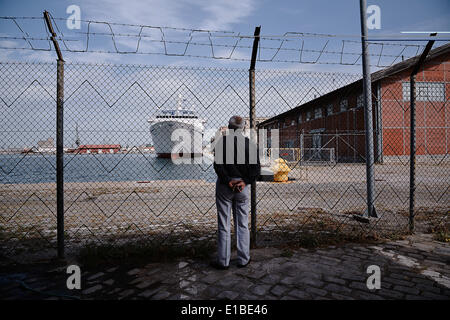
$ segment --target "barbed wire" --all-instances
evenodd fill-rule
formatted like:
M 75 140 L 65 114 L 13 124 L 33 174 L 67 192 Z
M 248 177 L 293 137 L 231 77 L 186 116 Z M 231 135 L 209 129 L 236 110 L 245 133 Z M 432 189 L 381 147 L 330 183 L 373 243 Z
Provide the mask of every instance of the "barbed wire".
M 171 30 L 186 31 L 197 31 L 230 34 L 232 35 L 222 35 L 219 37 L 234 37 L 236 33 L 235 31 L 220 30 L 198 29 L 163 26 L 157 26 L 137 24 L 121 23 L 101 21 L 77 19 L 69 19 L 72 21 L 88 23 L 94 23 L 122 26 L 136 27 L 159 28 Z M 257 36 L 261 39 L 289 38 L 304 37 L 311 36 L 309 37 L 352 38 L 361 38 L 361 34 L 325 34 L 319 33 L 290 31 L 279 35 L 263 35 Z M 383 34 L 381 35 L 368 35 L 367 38 L 373 38 L 398 37 L 404 39 L 410 37 L 418 38 L 414 35 L 408 36 L 408 34 Z M 43 17 L 16 17 L 0 16 L 0 19 L 39 20 L 43 20 Z M 49 14 L 53 21 L 58 20 L 67 22 L 68 18 L 52 17 L 50 12 Z M 254 39 L 255 35 L 239 35 L 238 37 Z M 425 36 L 422 40 L 428 40 L 429 36 Z M 440 39 L 434 36 L 433 40 L 438 40 Z M 448 41 L 448 39 L 444 39 L 442 40 Z
M 55 18 L 49 15 L 57 33 L 56 39 L 62 43 L 61 51 L 73 53 L 137 54 L 144 55 L 160 55 L 182 57 L 217 59 L 237 61 L 250 61 L 251 43 L 246 44 L 243 42 L 252 40 L 256 36 L 229 31 L 167 27 L 88 20 L 75 20 L 86 24 L 87 32 L 76 31 L 69 35 L 65 35 L 60 28 L 58 22 L 68 20 L 64 18 Z M 262 62 L 350 65 L 361 65 L 361 42 L 356 40 L 340 39 L 343 35 L 324 34 L 300 32 L 286 32 L 281 35 L 259 36 L 260 40 L 257 61 Z M 0 36 L 4 40 L 24 40 L 27 45 L 22 47 L 11 44 L 5 46 L 0 46 L 0 49 L 13 50 L 29 50 L 52 51 L 51 40 L 43 17 L 0 17 L 0 20 L 11 20 L 21 35 Z M 416 56 L 423 50 L 424 46 L 419 44 L 412 44 L 384 42 L 367 42 L 375 50 L 368 55 L 376 59 L 376 63 L 371 65 L 377 67 L 389 67 L 399 60 Z M 36 37 L 30 36 L 18 20 L 43 20 L 46 37 Z M 101 37 L 108 38 L 113 50 L 93 49 L 92 41 Z M 115 32 L 114 26 L 139 28 L 135 33 Z M 126 50 L 120 49 L 120 42 L 127 39 L 132 39 L 136 41 L 135 45 L 125 44 L 132 49 Z M 173 39 L 167 34 L 174 31 L 183 34 L 184 40 Z M 48 41 L 48 48 L 33 46 L 32 41 Z M 147 51 L 142 48 L 144 42 L 154 44 L 153 51 Z M 100 25 L 106 27 L 107 31 L 100 32 L 91 30 Z M 248 50 L 248 57 L 236 53 L 243 49 Z M 191 53 L 196 49 L 201 50 L 206 47 L 210 48 L 207 52 Z M 229 49 L 228 53 L 218 54 L 219 50 Z M 224 39 L 231 40 L 233 43 L 219 43 Z M 179 46 L 177 50 L 170 50 L 170 45 Z M 316 45 L 321 41 L 319 48 L 311 48 L 311 45 Z M 146 30 L 157 33 L 152 35 L 146 34 Z M 268 42 L 276 42 L 275 46 L 267 45 Z M 75 47 L 69 44 L 74 42 L 80 43 Z M 345 35 L 350 38 L 356 35 Z M 76 38 L 81 34 L 83 38 Z
M 304 49 L 287 48 L 275 47 L 262 47 L 261 45 L 260 49 L 276 50 L 301 52 L 322 53 L 329 54 L 352 55 L 360 56 L 360 53 L 353 52 L 333 51 L 324 50 Z M 211 46 L 211 43 L 201 42 L 183 41 L 161 40 L 152 39 L 148 42 L 155 42 L 173 44 L 187 44 L 201 46 Z M 37 40 L 51 40 L 51 37 L 43 38 L 26 37 L 10 36 L 0 36 L 0 39 Z M 253 48 L 249 45 L 234 45 L 214 44 L 212 45 L 217 47 L 236 48 L 240 48 L 250 49 Z M 63 41 L 70 41 L 75 42 L 81 40 L 75 39 L 70 39 L 59 37 L 54 38 Z M 137 46 L 136 50 L 124 52 L 125 51 L 116 51 L 116 53 L 139 53 L 138 51 L 139 47 Z M 383 57 L 398 57 L 398 55 L 388 54 L 382 54 Z M 407 47 L 417 47 L 417 53 L 422 46 L 418 45 L 411 45 Z M 356 42 L 349 40 L 342 40 L 343 45 L 348 42 Z M 84 50 L 78 50 L 81 52 L 92 52 L 85 48 Z M 67 48 L 66 47 L 66 51 L 73 52 L 76 50 Z M 379 57 L 379 54 L 371 54 L 369 55 Z M 115 36 L 122 36 L 119 34 L 115 34 Z M 383 46 L 386 44 L 377 44 Z M 376 43 L 368 43 L 370 44 L 374 44 Z M 137 37 L 136 35 L 131 35 Z

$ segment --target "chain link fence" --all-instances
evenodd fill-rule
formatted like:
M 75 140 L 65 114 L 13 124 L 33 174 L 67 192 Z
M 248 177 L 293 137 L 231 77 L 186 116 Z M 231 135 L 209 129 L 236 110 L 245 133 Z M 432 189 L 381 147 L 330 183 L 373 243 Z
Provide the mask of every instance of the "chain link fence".
M 417 231 L 432 231 L 448 225 L 450 197 L 449 180 L 450 172 L 449 145 L 450 124 L 448 102 L 450 94 L 449 87 L 450 66 L 447 55 L 439 59 L 425 63 L 418 73 L 415 78 L 415 124 L 413 128 L 415 132 L 415 191 L 414 221 Z M 411 128 L 411 91 L 410 74 L 406 71 L 394 75 L 381 80 L 381 89 L 378 98 L 381 102 L 382 107 L 383 134 L 382 138 L 383 150 L 383 167 L 389 166 L 393 169 L 384 172 L 380 169 L 376 171 L 381 182 L 379 194 L 391 194 L 392 199 L 389 204 L 379 202 L 378 206 L 385 208 L 391 213 L 395 208 L 401 217 L 409 216 L 407 207 L 409 203 L 409 181 L 402 181 L 400 177 L 410 174 Z
M 189 245 L 216 241 L 217 224 L 212 145 L 217 132 L 223 132 L 232 115 L 249 116 L 249 70 L 231 69 L 66 63 L 64 81 L 64 235 L 66 248 L 72 250 L 92 243 L 114 245 L 136 241 L 154 244 L 181 243 Z M 366 221 L 363 216 L 367 206 L 366 197 L 365 136 L 361 76 L 353 74 L 270 70 L 256 70 L 256 128 L 266 131 L 266 152 L 285 159 L 290 169 L 287 182 L 257 181 L 256 231 L 257 245 L 296 239 L 306 232 L 344 232 L 354 234 L 407 232 L 409 217 L 409 128 L 408 74 L 376 78 L 372 85 L 374 118 L 375 178 L 375 205 L 378 217 Z M 0 65 L 0 95 L 2 107 L 0 146 L 0 243 L 4 257 L 17 260 L 55 254 L 57 226 L 56 185 L 56 63 L 4 63 Z M 418 228 L 434 228 L 448 222 L 449 202 L 449 173 L 448 149 L 449 119 L 447 102 L 449 97 L 448 63 L 424 67 L 423 80 L 418 79 L 417 122 L 416 222 Z M 187 155 L 182 147 L 177 150 L 177 128 L 187 131 L 198 154 L 188 155 L 190 163 L 178 164 L 171 159 L 173 151 L 182 160 Z M 278 147 L 270 143 L 275 129 L 279 134 Z M 263 173 L 271 166 L 274 162 L 263 165 Z
M 367 211 L 366 182 L 365 132 L 362 81 L 345 74 L 313 74 L 320 78 L 319 85 L 307 86 L 313 82 L 304 78 L 304 73 L 295 74 L 296 80 L 288 83 L 287 87 L 298 88 L 290 83 L 298 83 L 300 88 L 315 91 L 317 87 L 326 89 L 312 98 L 272 117 L 259 125 L 268 130 L 278 130 L 279 140 L 279 155 L 286 160 L 290 170 L 289 181 L 283 184 L 271 184 L 258 187 L 258 223 L 260 233 L 265 229 L 269 240 L 277 236 L 284 239 L 289 231 L 294 237 L 307 231 L 336 231 L 365 234 L 372 232 L 383 235 L 408 232 L 410 228 L 410 75 L 411 71 L 407 69 L 392 76 L 379 72 L 372 75 L 373 128 L 374 144 L 375 207 L 378 215 L 368 221 L 361 216 Z M 448 226 L 450 196 L 448 178 L 450 173 L 448 153 L 449 116 L 448 111 L 449 85 L 448 81 L 449 73 L 448 57 L 441 60 L 425 64 L 417 76 L 416 119 L 416 134 L 415 215 L 416 230 L 431 231 Z M 262 113 L 271 109 L 267 106 L 256 110 Z M 338 90 L 331 86 L 339 82 Z

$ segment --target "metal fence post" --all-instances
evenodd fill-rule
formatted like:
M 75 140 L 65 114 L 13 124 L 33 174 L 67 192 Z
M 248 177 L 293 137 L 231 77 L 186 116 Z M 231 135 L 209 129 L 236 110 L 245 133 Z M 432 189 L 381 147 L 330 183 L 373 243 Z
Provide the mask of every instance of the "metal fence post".
M 415 80 L 416 76 L 415 74 L 411 74 L 410 79 L 410 187 L 409 210 L 409 226 L 410 232 L 414 232 L 414 218 L 415 196 L 415 166 L 416 158 L 415 156 L 416 150 L 415 123 L 416 125 L 415 116 L 415 111 L 416 89 L 416 84 Z
M 56 37 L 48 12 L 44 10 L 44 16 L 48 29 L 51 34 L 51 39 L 58 57 L 57 64 L 57 81 L 56 118 L 56 190 L 57 212 L 57 254 L 60 259 L 64 258 L 64 149 L 63 151 L 64 145 L 63 132 L 64 128 L 63 123 L 64 87 L 64 62 Z
M 337 128 L 335 132 L 335 136 L 336 152 L 336 162 L 339 162 L 338 157 L 339 159 L 339 138 Z
M 363 90 L 365 110 L 365 125 L 366 137 L 365 141 L 366 161 L 367 198 L 367 213 L 368 217 L 378 217 L 375 209 L 374 202 L 374 151 L 373 126 L 371 80 L 369 61 L 368 50 L 366 42 L 367 36 L 366 6 L 367 8 L 366 0 L 360 0 L 360 11 L 361 29 L 362 51 L 363 86 Z
M 382 105 L 381 90 L 381 86 L 379 82 L 377 85 L 376 102 L 375 117 L 376 127 L 375 132 L 376 130 L 376 139 L 375 137 L 376 143 L 375 147 L 376 151 L 375 162 L 379 164 L 383 163 L 383 132 L 382 125 L 383 127 L 382 120 Z
M 302 161 L 304 156 L 304 129 L 302 129 L 300 136 L 300 161 L 299 159 L 300 163 L 299 162 L 300 166 L 302 165 Z
M 64 257 L 64 159 L 63 148 L 64 144 L 63 133 L 63 121 L 64 87 L 64 61 L 58 59 L 57 64 L 57 96 L 56 135 L 57 133 L 56 142 L 56 177 L 57 199 L 57 233 L 58 255 L 59 259 Z
M 249 71 L 249 95 L 250 105 L 249 116 L 250 122 L 251 134 L 254 134 L 253 130 L 256 129 L 256 112 L 255 108 L 256 104 L 255 97 L 255 68 L 256 58 L 259 40 L 260 30 L 261 26 L 255 28 L 254 36 L 255 36 L 253 44 L 252 53 L 251 63 Z M 251 183 L 251 248 L 256 246 L 257 233 L 256 222 L 257 224 L 256 215 L 256 182 Z M 256 142 L 256 137 L 251 137 L 252 141 Z
M 415 118 L 416 112 L 416 75 L 422 65 L 425 61 L 426 57 L 431 49 L 435 41 L 431 39 L 427 44 L 419 59 L 417 63 L 414 67 L 411 73 L 410 78 L 410 185 L 409 208 L 409 228 L 410 232 L 414 232 L 415 226 L 415 220 L 414 222 L 415 214 L 414 210 L 415 206 L 415 178 L 416 156 L 416 123 Z M 435 33 L 429 35 L 434 36 L 437 34 Z

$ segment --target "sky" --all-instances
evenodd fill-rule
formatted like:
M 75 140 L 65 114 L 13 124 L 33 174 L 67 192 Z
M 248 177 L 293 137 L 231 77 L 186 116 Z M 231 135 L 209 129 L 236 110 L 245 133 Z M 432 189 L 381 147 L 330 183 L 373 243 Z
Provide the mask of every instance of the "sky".
M 77 5 L 80 9 L 81 20 L 90 20 L 161 27 L 189 28 L 225 31 L 231 31 L 245 35 L 252 35 L 256 26 L 261 26 L 261 35 L 281 35 L 287 32 L 297 32 L 346 35 L 346 39 L 359 41 L 360 32 L 359 0 L 326 1 L 322 0 L 287 0 L 283 1 L 263 0 L 241 0 L 237 1 L 223 0 L 126 0 L 98 0 L 94 1 L 52 0 L 37 1 L 27 0 L 8 1 L 0 0 L 0 11 L 2 16 L 42 16 L 43 10 L 48 10 L 53 17 L 65 19 L 71 15 L 65 12 L 70 5 Z M 401 36 L 400 31 L 450 31 L 450 2 L 446 0 L 384 0 L 367 2 L 368 6 L 379 5 L 381 16 L 380 30 L 369 30 L 369 35 L 377 36 L 388 35 Z M 65 61 L 101 62 L 142 64 L 214 66 L 248 68 L 248 62 L 155 55 L 84 53 L 74 53 L 64 52 Z M 358 72 L 360 67 L 333 65 L 260 62 L 258 68 L 283 68 L 299 70 L 343 71 Z M 55 56 L 54 52 L 14 52 L 10 50 L 0 50 L 2 60 L 15 60 L 19 59 L 53 61 Z M 87 23 L 81 23 L 81 30 L 69 30 L 65 25 L 64 20 L 57 20 L 58 27 L 66 39 L 77 39 L 79 42 L 68 42 L 72 48 L 84 47 Z M 114 49 L 109 36 L 90 36 L 90 49 L 106 51 Z M 30 36 L 41 37 L 46 36 L 44 27 L 40 21 L 32 23 L 18 21 Z M 304 41 L 304 48 L 321 51 L 328 38 L 306 37 Z M 136 49 L 137 38 L 120 37 L 115 39 L 120 51 Z M 10 19 L 9 21 L 0 21 L 0 33 L 10 35 L 22 35 Z M 187 40 L 187 33 L 165 30 L 167 40 Z M 140 28 L 113 25 L 114 33 L 137 33 Z M 27 46 L 23 40 L 8 40 L 0 41 L 0 46 Z M 209 55 L 211 50 L 209 46 L 195 47 L 191 54 Z M 146 49 L 162 52 L 162 47 L 156 48 L 157 44 L 141 41 L 141 50 Z M 233 57 L 247 59 L 250 55 L 251 49 L 235 50 Z M 93 24 L 90 31 L 109 32 L 107 25 Z M 278 41 L 261 40 L 261 46 L 270 48 L 279 46 Z M 332 50 L 333 46 L 338 51 L 342 39 L 332 39 L 326 48 Z M 275 51 L 260 49 L 261 58 L 270 58 Z M 228 48 L 215 48 L 215 55 L 228 56 Z M 305 61 L 315 61 L 317 53 L 303 55 Z M 167 49 L 177 53 L 183 51 L 181 46 L 173 45 Z M 230 44 L 235 40 L 218 38 L 215 43 Z M 158 31 L 146 29 L 148 36 L 160 37 Z M 48 47 L 47 41 L 34 41 L 37 47 Z M 251 46 L 251 38 L 240 43 L 245 46 Z M 394 56 L 402 47 L 392 47 Z M 351 50 L 360 51 L 360 45 L 356 44 Z M 300 48 L 300 43 L 292 43 L 293 47 Z
M 45 9 L 53 16 L 58 35 L 68 41 L 64 43 L 59 41 L 61 48 L 84 49 L 88 23 L 82 22 L 79 30 L 67 29 L 66 20 L 70 15 L 66 11 L 71 4 L 80 7 L 81 20 L 138 25 L 110 25 L 115 34 L 135 34 L 140 31 L 139 25 L 170 28 L 144 28 L 143 34 L 147 36 L 140 42 L 140 52 L 162 53 L 164 48 L 161 42 L 147 41 L 161 38 L 161 29 L 169 41 L 187 41 L 190 32 L 172 28 L 196 29 L 232 32 L 215 34 L 223 37 L 213 37 L 215 56 L 227 57 L 231 48 L 216 45 L 232 44 L 236 39 L 222 35 L 252 35 L 256 26 L 261 26 L 261 36 L 277 40 L 261 39 L 260 60 L 269 59 L 277 52 L 273 49 L 280 45 L 279 36 L 289 32 L 339 35 L 335 37 L 309 36 L 283 43 L 283 47 L 297 50 L 282 52 L 275 57 L 280 60 L 297 59 L 299 47 L 303 46 L 302 62 L 314 62 L 326 44 L 326 51 L 335 52 L 341 50 L 342 40 L 357 42 L 346 42 L 345 52 L 353 53 L 343 56 L 344 65 L 324 63 L 257 62 L 256 69 L 280 69 L 289 71 L 330 72 L 341 74 L 257 73 L 257 116 L 274 116 L 339 86 L 356 80 L 361 75 L 361 66 L 356 63 L 361 50 L 360 33 L 359 0 L 328 1 L 320 0 L 291 1 L 247 0 L 232 1 L 220 0 L 150 0 L 42 1 L 22 0 L 8 1 L 0 0 L 0 16 L 17 17 L 41 17 Z M 96 52 L 78 53 L 63 51 L 64 60 L 69 63 L 107 64 L 112 66 L 102 67 L 89 67 L 66 64 L 65 97 L 65 126 L 67 146 L 73 145 L 77 124 L 82 143 L 120 143 L 124 145 L 138 145 L 149 142 L 149 119 L 161 108 L 175 105 L 178 93 L 182 93 L 188 104 L 197 110 L 200 116 L 207 119 L 206 128 L 219 128 L 231 114 L 246 114 L 248 110 L 248 71 L 253 38 L 244 38 L 232 56 L 246 61 L 151 54 L 109 54 Z M 35 146 L 38 141 L 55 135 L 55 77 L 53 65 L 3 65 L 1 62 L 56 62 L 55 51 L 11 50 L 0 49 L 0 95 L 3 101 L 2 108 L 0 148 Z M 369 39 L 400 38 L 402 31 L 450 31 L 450 1 L 446 0 L 388 0 L 382 1 L 368 1 L 368 5 L 379 5 L 381 16 L 380 30 L 369 30 Z M 0 19 L 0 48 L 28 47 L 13 20 Z M 107 24 L 91 23 L 88 49 L 92 51 L 114 51 L 110 35 L 105 36 L 98 33 L 111 33 Z M 47 32 L 42 20 L 29 20 L 17 19 L 18 24 L 30 38 L 47 38 Z M 417 47 L 393 46 L 382 48 L 387 64 L 400 61 L 399 53 L 411 56 L 416 55 Z M 138 38 L 116 36 L 116 47 L 122 51 L 135 50 Z M 123 67 L 123 65 L 217 68 L 218 71 L 205 72 L 194 69 L 161 69 L 150 67 Z M 211 56 L 211 45 L 189 47 L 189 55 Z M 376 70 L 380 45 L 370 45 L 371 72 Z M 193 34 L 194 42 L 204 43 L 209 40 L 202 31 Z M 340 56 L 323 54 L 318 61 L 335 62 L 340 60 Z M 183 46 L 167 43 L 169 53 L 183 53 Z M 49 41 L 31 41 L 35 48 L 49 49 Z M 425 42 L 398 41 L 394 44 L 425 44 Z

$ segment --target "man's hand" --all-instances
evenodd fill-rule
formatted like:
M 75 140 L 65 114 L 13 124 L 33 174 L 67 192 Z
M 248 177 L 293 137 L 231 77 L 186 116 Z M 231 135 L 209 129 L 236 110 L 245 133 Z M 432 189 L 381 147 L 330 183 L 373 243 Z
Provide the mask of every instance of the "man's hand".
M 243 192 L 241 191 L 245 188 L 246 184 L 243 180 L 241 180 L 239 181 L 233 186 L 239 190 L 239 192 Z
M 234 186 L 240 181 L 238 180 L 231 180 L 228 184 L 228 186 L 232 189 L 234 189 Z
M 246 185 L 244 181 L 242 180 L 233 180 L 228 183 L 229 187 L 234 190 L 238 190 L 240 193 L 243 190 Z

